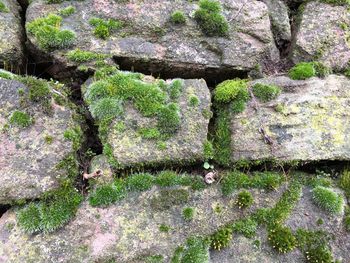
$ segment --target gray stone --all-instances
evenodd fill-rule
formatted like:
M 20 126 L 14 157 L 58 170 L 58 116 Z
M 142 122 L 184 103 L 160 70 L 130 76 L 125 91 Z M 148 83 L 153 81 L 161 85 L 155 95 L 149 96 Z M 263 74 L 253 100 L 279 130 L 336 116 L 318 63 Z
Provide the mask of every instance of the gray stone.
M 232 135 L 231 137 L 232 161 L 237 161 L 243 159 L 253 160 L 272 159 L 283 161 L 299 160 L 304 161 L 331 160 L 350 160 L 350 154 L 350 120 L 349 116 L 350 108 L 350 80 L 343 76 L 331 75 L 325 79 L 313 78 L 303 81 L 295 81 L 283 76 L 258 80 L 258 82 L 280 86 L 283 90 L 282 94 L 276 99 L 266 103 L 262 103 L 257 100 L 258 106 L 252 99 L 248 104 L 244 112 L 232 117 L 231 124 Z M 259 128 L 262 128 L 272 141 L 272 144 L 265 143 Z

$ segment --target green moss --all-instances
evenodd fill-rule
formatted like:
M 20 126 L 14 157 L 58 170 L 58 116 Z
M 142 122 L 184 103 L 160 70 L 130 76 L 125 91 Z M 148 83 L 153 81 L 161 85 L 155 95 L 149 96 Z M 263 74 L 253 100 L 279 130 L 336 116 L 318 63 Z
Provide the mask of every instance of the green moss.
M 293 234 L 290 228 L 279 225 L 278 225 L 268 230 L 268 239 L 271 246 L 279 252 L 282 253 L 286 253 L 294 249 L 297 245 L 297 240 Z
M 158 141 L 157 144 L 157 148 L 160 150 L 166 150 L 167 146 L 166 142 L 162 141 Z
M 331 69 L 330 69 L 326 66 L 320 62 L 301 62 L 296 65 L 292 68 L 290 69 L 288 73 L 290 78 L 296 80 L 304 80 L 313 77 L 317 76 L 320 77 L 325 77 L 331 73 Z
M 9 11 L 9 10 L 6 6 L 1 0 L 0 2 L 0 12 L 4 13 L 8 13 Z
M 239 79 L 234 79 L 236 80 L 227 80 L 217 85 L 214 91 L 214 100 L 219 103 L 228 103 L 233 101 L 237 103 L 236 99 L 242 99 L 246 101 L 247 101 L 249 97 L 247 81 Z
M 151 255 L 153 256 L 149 256 L 145 259 L 145 263 L 160 263 L 164 262 L 164 257 L 161 255 Z
M 67 178 L 73 179 L 77 178 L 77 177 L 79 173 L 79 168 L 78 164 L 77 159 L 74 153 L 71 153 L 66 156 L 56 165 L 56 169 L 62 171 L 62 173 L 63 175 L 69 177 Z
M 31 76 L 28 76 L 24 77 L 19 77 L 19 81 L 21 82 L 29 88 L 29 99 L 34 102 L 39 102 L 42 104 L 48 104 L 50 99 L 51 99 L 51 94 L 49 86 L 47 82 L 41 79 L 36 78 Z
M 278 96 L 281 92 L 281 90 L 278 86 L 272 85 L 265 85 L 260 83 L 256 83 L 252 88 L 252 91 L 255 96 L 260 100 L 263 102 L 267 102 L 278 97 Z
M 158 123 L 158 128 L 162 133 L 169 134 L 169 135 L 175 132 L 179 129 L 181 123 L 181 119 L 179 113 L 179 109 L 177 105 L 173 103 L 161 108 L 160 108 L 157 115 Z
M 347 5 L 345 6 L 350 5 L 350 0 L 321 0 L 321 2 L 334 5 L 341 5 L 339 6 Z
M 219 1 L 211 0 L 199 0 L 199 9 L 195 10 L 194 17 L 201 29 L 203 33 L 209 36 L 227 36 L 229 28 L 226 18 L 221 14 L 221 5 Z
M 232 228 L 235 233 L 238 233 L 243 235 L 248 238 L 251 238 L 256 235 L 256 233 L 258 225 L 256 221 L 250 218 L 245 219 L 239 220 L 233 223 Z
M 14 74 L 13 74 L 10 72 L 0 69 L 0 78 L 7 79 L 9 80 L 14 79 Z
M 192 221 L 194 217 L 195 211 L 195 209 L 191 207 L 187 207 L 183 209 L 182 212 L 182 217 L 183 217 L 185 221 Z
M 246 191 L 243 191 L 238 194 L 236 202 L 237 206 L 241 209 L 241 208 L 245 208 L 250 207 L 253 203 L 254 200 L 252 194 L 250 192 Z
M 75 126 L 74 128 L 68 129 L 64 132 L 64 138 L 72 142 L 73 144 L 73 150 L 78 151 L 82 143 L 83 139 L 83 133 L 80 126 Z
M 213 138 L 214 158 L 215 161 L 224 166 L 228 166 L 231 162 L 230 157 L 231 159 L 231 137 L 230 120 L 230 116 L 228 108 L 218 108 L 217 114 L 217 118 L 215 120 L 215 126 Z
M 159 231 L 163 232 L 167 232 L 166 233 L 170 231 L 171 229 L 171 227 L 167 225 L 163 224 L 162 223 L 159 227 Z
M 344 226 L 346 231 L 350 232 L 350 214 L 349 214 L 345 216 L 344 219 Z
M 143 138 L 148 139 L 157 139 L 161 137 L 161 135 L 160 131 L 156 128 L 142 128 L 138 130 L 139 135 Z
M 128 177 L 125 182 L 126 182 L 127 189 L 130 191 L 143 191 L 151 189 L 151 186 L 152 188 L 154 182 L 154 178 L 151 174 L 147 173 L 142 173 L 138 174 L 135 174 L 131 176 Z
M 232 239 L 232 229 L 228 227 L 223 227 L 219 229 L 216 232 L 211 235 L 210 234 L 211 245 L 210 245 L 212 249 L 218 250 L 222 250 L 221 249 L 229 246 L 230 242 Z
M 159 196 L 153 197 L 150 201 L 151 208 L 158 211 L 168 210 L 174 206 L 183 204 L 187 203 L 189 199 L 189 192 L 183 189 L 163 189 L 159 192 Z
M 92 18 L 89 20 L 90 26 L 91 24 L 94 28 L 94 30 L 93 32 L 96 37 L 103 39 L 107 39 L 109 36 L 110 38 L 111 33 L 116 30 L 122 28 L 123 24 L 120 21 L 112 19 L 105 20 L 98 18 Z
M 103 59 L 107 57 L 107 55 L 89 51 L 85 51 L 78 49 L 74 49 L 76 50 L 69 51 L 67 54 L 67 58 L 72 61 L 80 63 L 88 62 L 94 60 L 99 60 Z
M 162 171 L 156 176 L 155 180 L 155 184 L 162 187 L 168 187 L 172 186 L 188 184 L 191 179 L 186 176 L 185 175 L 181 176 L 176 173 L 172 171 Z
M 178 10 L 176 11 L 175 11 L 171 14 L 170 21 L 175 24 L 185 24 L 186 22 L 186 18 L 183 12 Z
M 89 195 L 89 202 L 91 206 L 106 206 L 114 203 L 122 199 L 126 196 L 126 187 L 124 182 L 117 179 L 114 183 L 110 184 L 103 185 L 97 186 L 95 190 Z
M 42 200 L 35 203 L 31 203 L 18 211 L 17 216 L 18 223 L 22 229 L 28 233 L 42 232 L 52 232 L 66 224 L 75 214 L 78 207 L 82 200 L 82 196 L 73 188 L 69 186 L 62 186 L 61 188 L 45 193 Z
M 15 125 L 19 127 L 24 128 L 28 127 L 33 124 L 33 119 L 26 113 L 21 111 L 15 110 L 11 115 L 9 118 L 9 122 L 11 125 Z
M 44 138 L 45 142 L 48 144 L 52 144 L 54 139 L 52 136 L 48 135 L 47 134 Z
M 208 160 L 214 158 L 214 150 L 213 145 L 210 141 L 206 140 L 203 145 L 203 151 L 205 159 Z
M 209 247 L 210 241 L 207 239 L 201 236 L 194 236 L 187 239 L 184 247 L 178 247 L 175 251 L 173 256 L 171 260 L 171 263 L 209 263 Z
M 200 100 L 199 99 L 196 95 L 192 94 L 189 96 L 189 105 L 192 107 L 196 107 L 200 104 Z
M 343 189 L 345 193 L 345 194 L 349 199 L 350 197 L 350 171 L 348 170 L 346 170 L 341 174 L 339 182 L 339 187 Z
M 34 35 L 40 47 L 40 48 L 48 50 L 54 50 L 59 49 L 66 48 L 72 45 L 76 37 L 74 32 L 67 30 L 61 30 L 60 27 L 62 21 L 62 17 L 54 14 L 50 14 L 46 17 L 42 18 L 38 18 L 29 23 L 28 22 L 26 27 L 29 33 Z
M 332 214 L 338 214 L 342 212 L 344 204 L 344 200 L 343 200 L 342 196 L 336 193 L 332 190 L 328 188 L 326 188 L 322 186 L 318 186 L 314 188 L 312 192 L 313 196 L 313 200 L 316 205 L 328 212 Z
M 60 10 L 59 13 L 61 15 L 65 17 L 67 17 L 71 15 L 76 11 L 75 7 L 71 6 L 69 6 L 65 8 Z

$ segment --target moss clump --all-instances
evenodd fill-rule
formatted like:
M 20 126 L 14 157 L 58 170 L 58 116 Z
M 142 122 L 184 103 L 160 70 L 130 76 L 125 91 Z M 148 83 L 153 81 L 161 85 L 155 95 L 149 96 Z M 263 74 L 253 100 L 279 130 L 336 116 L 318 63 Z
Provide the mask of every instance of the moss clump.
M 342 174 L 339 181 L 339 186 L 344 190 L 345 194 L 349 199 L 350 197 L 350 172 L 349 170 L 345 170 Z
M 163 224 L 162 223 L 159 227 L 159 231 L 163 232 L 167 232 L 166 233 L 170 231 L 171 229 L 171 227 L 167 225 Z
M 192 221 L 194 217 L 195 211 L 195 209 L 191 207 L 187 207 L 183 209 L 182 213 L 182 217 L 183 217 L 185 221 Z
M 250 192 L 246 191 L 243 191 L 238 194 L 236 202 L 237 206 L 241 209 L 241 208 L 245 208 L 250 207 L 253 203 L 254 200 L 252 194 Z
M 161 134 L 157 128 L 142 128 L 138 130 L 139 135 L 143 138 L 148 139 L 157 139 L 161 137 Z
M 274 249 L 281 253 L 286 253 L 294 249 L 297 245 L 297 240 L 293 234 L 290 228 L 279 225 L 277 225 L 270 229 L 268 233 L 268 238 L 269 242 Z
M 52 232 L 66 224 L 75 214 L 78 207 L 82 200 L 82 196 L 73 188 L 69 186 L 62 186 L 62 188 L 46 193 L 41 201 L 35 203 L 31 203 L 18 211 L 17 216 L 18 223 L 22 229 L 29 233 L 42 232 Z
M 184 247 L 178 247 L 175 251 L 173 256 L 171 260 L 171 263 L 209 263 L 209 249 L 210 241 L 207 239 L 203 237 L 199 236 L 194 236 L 189 238 L 188 238 L 186 242 Z
M 153 209 L 159 211 L 167 210 L 171 208 L 176 205 L 178 205 L 185 204 L 189 199 L 189 192 L 183 189 L 162 189 L 159 194 L 159 196 L 154 197 L 150 200 L 150 204 L 152 208 Z
M 59 11 L 59 14 L 65 17 L 67 17 L 71 15 L 76 11 L 75 7 L 71 6 L 69 6 Z
M 188 176 L 184 175 L 179 175 L 176 173 L 172 171 L 161 171 L 155 178 L 155 184 L 162 187 L 167 187 L 179 185 L 189 185 L 192 183 L 193 179 Z
M 9 119 L 9 123 L 12 125 L 15 125 L 19 127 L 24 128 L 28 127 L 33 124 L 33 119 L 26 113 L 21 111 L 15 110 L 11 115 Z
M 185 24 L 186 22 L 186 18 L 183 12 L 178 10 L 176 11 L 175 11 L 171 14 L 170 21 L 175 24 Z
M 336 5 L 345 6 L 350 5 L 350 0 L 321 0 L 321 2 L 329 4 Z
M 230 118 L 229 109 L 222 108 L 217 111 L 218 116 L 215 120 L 215 131 L 213 136 L 214 158 L 219 164 L 226 166 L 230 165 L 231 151 L 231 135 L 230 122 Z
M 107 57 L 107 55 L 102 54 L 94 52 L 79 50 L 81 49 L 74 49 L 76 50 L 69 51 L 67 54 L 67 58 L 72 61 L 80 63 L 88 62 L 94 60 L 99 60 L 103 59 Z
M 214 149 L 213 145 L 210 141 L 206 140 L 203 145 L 203 151 L 205 159 L 208 160 L 214 158 Z
M 248 101 L 249 97 L 248 87 L 247 82 L 246 80 L 236 79 L 234 80 L 227 80 L 217 85 L 214 91 L 214 98 L 215 102 L 222 103 L 228 103 L 232 102 L 236 104 L 243 104 Z
M 66 48 L 72 45 L 76 37 L 74 32 L 67 30 L 61 30 L 60 27 L 62 21 L 62 17 L 54 14 L 50 14 L 46 17 L 42 18 L 38 18 L 27 24 L 26 28 L 27 28 L 28 32 L 34 35 L 39 45 L 43 49 L 50 50 L 61 49 Z
M 64 138 L 72 142 L 73 144 L 73 150 L 77 151 L 80 147 L 82 143 L 83 137 L 83 133 L 80 126 L 75 126 L 74 128 L 68 129 L 64 132 Z
M 344 201 L 341 195 L 336 193 L 332 190 L 328 188 L 322 186 L 318 186 L 314 188 L 312 192 L 313 196 L 313 200 L 316 205 L 328 212 L 332 214 L 339 214 L 343 211 Z
M 0 2 L 0 12 L 4 13 L 8 13 L 9 11 L 9 10 L 6 6 L 1 0 Z
M 192 94 L 189 96 L 189 105 L 192 107 L 196 107 L 200 104 L 200 100 L 199 99 L 196 95 Z
M 125 182 L 126 182 L 126 186 L 129 192 L 130 191 L 143 191 L 148 190 L 152 187 L 154 182 L 154 178 L 151 174 L 147 173 L 142 173 L 138 174 L 135 174 L 131 176 L 128 177 Z
M 221 14 L 222 9 L 219 1 L 211 0 L 200 0 L 199 4 L 199 8 L 195 12 L 194 17 L 201 29 L 203 33 L 209 36 L 227 36 L 229 28 L 226 18 Z
M 248 238 L 252 238 L 256 233 L 258 225 L 256 221 L 250 218 L 246 218 L 248 219 L 244 219 L 234 222 L 234 224 L 232 226 L 233 231 L 237 233 L 241 234 Z
M 10 72 L 0 69 L 0 78 L 5 79 L 11 80 L 15 78 L 15 75 Z
M 216 250 L 220 250 L 223 248 L 227 247 L 232 239 L 232 229 L 229 227 L 222 227 L 210 236 L 211 243 L 210 247 Z
M 281 92 L 281 90 L 278 86 L 272 85 L 265 85 L 260 83 L 256 83 L 252 88 L 252 91 L 255 96 L 260 100 L 263 102 L 267 102 L 278 97 L 278 96 Z
M 95 191 L 89 195 L 89 202 L 91 206 L 107 206 L 116 202 L 122 199 L 126 196 L 126 189 L 125 184 L 121 181 L 117 180 L 119 181 L 116 181 L 112 184 L 97 186 Z
M 92 18 L 89 20 L 90 26 L 91 24 L 94 28 L 94 30 L 93 32 L 96 37 L 103 39 L 107 39 L 109 36 L 110 38 L 111 33 L 115 30 L 122 28 L 123 24 L 120 21 L 112 19 L 104 20 L 100 18 Z
M 330 69 L 326 66 L 320 62 L 301 62 L 289 70 L 288 74 L 291 79 L 298 80 L 304 80 L 313 77 L 317 76 L 320 77 L 325 77 L 331 73 L 331 69 Z

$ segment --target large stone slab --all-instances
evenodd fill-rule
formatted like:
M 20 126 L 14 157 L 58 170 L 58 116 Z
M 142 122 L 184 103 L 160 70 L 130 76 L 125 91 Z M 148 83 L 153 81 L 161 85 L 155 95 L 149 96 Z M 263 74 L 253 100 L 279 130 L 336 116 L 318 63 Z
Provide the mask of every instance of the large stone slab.
M 231 122 L 231 161 L 237 161 L 243 159 L 255 160 L 270 159 L 277 159 L 283 161 L 299 160 L 306 161 L 329 160 L 350 160 L 350 120 L 349 116 L 350 108 L 350 80 L 343 76 L 331 75 L 325 79 L 314 78 L 304 81 L 295 81 L 283 76 L 266 78 L 257 82 L 279 85 L 283 90 L 282 94 L 275 100 L 265 103 L 257 101 L 258 105 L 251 99 L 244 112 L 232 117 Z M 271 142 L 264 140 L 263 133 L 267 135 Z
M 145 1 L 132 0 L 128 1 L 98 0 L 90 0 L 70 2 L 64 2 L 60 4 L 48 4 L 44 1 L 36 0 L 31 2 L 27 11 L 27 23 L 39 17 L 44 17 L 50 13 L 57 13 L 66 6 L 71 5 L 76 9 L 75 13 L 63 18 L 60 28 L 72 30 L 76 35 L 76 40 L 71 49 L 77 48 L 111 55 L 117 63 L 125 69 L 131 67 L 138 71 L 150 73 L 163 73 L 170 77 L 177 77 L 180 72 L 182 77 L 197 77 L 205 74 L 215 76 L 219 72 L 229 74 L 240 71 L 245 72 L 255 68 L 257 64 L 267 59 L 272 60 L 278 60 L 278 51 L 275 46 L 269 18 L 269 11 L 266 5 L 260 1 L 252 0 L 247 1 L 241 0 L 236 1 L 220 0 L 223 7 L 223 14 L 228 21 L 229 27 L 228 37 L 209 37 L 204 35 L 193 17 L 195 11 L 198 7 L 198 2 L 160 0 L 154 1 L 149 0 Z M 54 59 L 56 65 L 50 68 L 52 75 L 61 76 L 68 73 L 66 69 L 77 64 L 67 63 L 66 50 L 47 52 L 40 49 L 34 35 L 28 32 L 29 46 L 35 53 L 38 60 Z M 94 17 L 105 19 L 117 19 L 123 22 L 124 26 L 119 30 L 112 32 L 111 36 L 105 39 L 96 38 L 93 33 L 94 27 L 89 24 L 89 20 Z M 176 10 L 182 10 L 186 17 L 186 25 L 175 25 L 170 22 L 170 16 Z
M 59 178 L 64 178 L 68 175 L 56 167 L 62 160 L 72 152 L 72 142 L 64 138 L 64 132 L 68 129 L 74 127 L 75 123 L 72 118 L 74 112 L 66 106 L 57 104 L 52 97 L 54 93 L 60 94 L 57 89 L 49 91 L 45 96 L 40 98 L 42 103 L 28 99 L 34 94 L 29 91 L 38 87 L 38 81 L 31 88 L 14 79 L 10 80 L 0 78 L 0 165 L 2 173 L 0 180 L 0 203 L 9 203 L 17 200 L 37 198 L 43 193 L 59 186 Z M 47 85 L 47 81 L 42 81 L 43 85 Z
M 17 66 L 20 66 L 23 61 L 23 55 L 24 35 L 23 29 L 21 23 L 21 15 L 20 17 L 21 8 L 16 0 L 2 0 L 1 3 L 3 3 L 5 7 L 4 11 L 0 11 L 0 66 L 10 69 L 16 69 L 18 70 Z
M 298 62 L 308 60 L 319 60 L 324 62 L 333 68 L 340 70 L 346 68 L 350 58 L 349 33 L 350 17 L 346 6 L 340 6 L 327 4 L 316 1 L 311 1 L 304 5 L 299 18 L 300 20 L 292 47 L 292 58 L 294 62 Z

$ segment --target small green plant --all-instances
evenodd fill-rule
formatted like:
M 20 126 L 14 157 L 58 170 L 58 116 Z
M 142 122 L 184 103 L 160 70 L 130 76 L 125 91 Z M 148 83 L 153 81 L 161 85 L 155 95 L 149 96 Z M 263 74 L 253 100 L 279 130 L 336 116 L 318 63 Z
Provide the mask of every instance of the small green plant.
M 337 5 L 346 5 L 344 6 L 350 5 L 350 0 L 322 0 L 320 1 L 328 4 Z
M 325 77 L 331 73 L 331 70 L 326 66 L 320 62 L 301 62 L 294 66 L 294 67 L 290 69 L 288 73 L 290 78 L 296 80 L 304 80 L 313 77 L 317 76 L 320 77 Z
M 322 218 L 319 218 L 316 222 L 317 226 L 318 224 L 319 226 L 324 224 L 324 222 Z
M 195 209 L 191 207 L 187 207 L 183 209 L 182 214 L 183 217 L 185 221 L 192 221 L 195 213 Z
M 53 136 L 49 135 L 46 135 L 44 138 L 45 142 L 48 144 L 52 144 L 54 139 Z
M 81 49 L 74 49 L 76 50 L 69 51 L 67 54 L 67 58 L 72 61 L 80 63 L 88 62 L 94 60 L 98 60 L 103 59 L 107 57 L 107 55 L 102 54 L 94 52 L 79 50 Z
M 214 233 L 210 236 L 211 243 L 210 247 L 216 250 L 221 250 L 221 249 L 226 247 L 229 246 L 230 242 L 232 238 L 232 229 L 228 227 L 223 227 L 219 229 Z
M 209 249 L 210 241 L 206 238 L 199 236 L 192 236 L 186 240 L 185 246 L 181 246 L 176 249 L 173 256 L 171 260 L 171 263 L 209 263 Z
M 297 240 L 293 234 L 290 228 L 279 225 L 277 225 L 268 230 L 268 238 L 269 242 L 274 249 L 281 253 L 286 253 L 294 249 L 297 245 Z
M 220 2 L 215 0 L 200 0 L 199 4 L 199 8 L 195 12 L 194 17 L 201 29 L 203 33 L 209 36 L 228 36 L 229 27 L 226 18 L 221 14 L 222 8 Z
M 71 15 L 76 11 L 75 7 L 71 6 L 69 6 L 59 11 L 59 14 L 63 16 L 63 17 L 67 17 Z
M 72 142 L 73 144 L 73 150 L 75 150 L 77 151 L 80 147 L 82 143 L 83 137 L 83 133 L 80 126 L 76 126 L 73 128 L 67 129 L 64 133 L 64 138 Z
M 109 36 L 110 38 L 111 33 L 115 30 L 122 28 L 123 24 L 120 21 L 112 19 L 104 20 L 100 18 L 92 18 L 89 20 L 90 26 L 91 24 L 94 28 L 94 30 L 93 32 L 96 37 L 103 39 L 107 39 Z
M 333 257 L 331 252 L 327 247 L 323 246 L 317 246 L 319 247 L 315 247 L 311 248 L 305 252 L 305 256 L 306 262 L 311 263 L 316 263 L 320 262 L 325 263 L 333 263 Z
M 237 206 L 241 209 L 241 208 L 245 208 L 250 207 L 253 203 L 254 200 L 252 194 L 250 192 L 246 191 L 243 191 L 238 194 L 236 202 Z
M 111 184 L 109 184 L 97 186 L 95 190 L 89 195 L 89 202 L 91 206 L 106 206 L 114 203 L 122 199 L 126 196 L 126 187 L 123 181 L 118 180 Z
M 196 107 L 200 104 L 200 100 L 199 99 L 196 95 L 192 94 L 189 96 L 189 105 L 192 107 Z
M 203 145 L 203 150 L 205 159 L 208 160 L 212 159 L 214 156 L 214 150 L 213 145 L 210 141 L 206 140 Z
M 234 80 L 227 80 L 217 85 L 214 91 L 214 100 L 219 103 L 228 103 L 233 101 L 237 99 L 240 100 L 244 100 L 245 103 L 248 100 L 249 96 L 248 88 L 246 80 L 236 79 Z
M 167 225 L 163 224 L 162 223 L 159 227 L 159 231 L 163 232 L 167 232 L 166 233 L 170 231 L 171 229 L 171 227 Z
M 175 24 L 185 24 L 186 22 L 186 18 L 183 12 L 178 10 L 176 11 L 175 11 L 171 14 L 170 21 Z
M 157 139 L 161 137 L 161 134 L 157 128 L 142 128 L 138 130 L 138 132 L 142 138 L 149 139 Z
M 342 188 L 344 190 L 345 194 L 349 199 L 350 197 L 350 171 L 348 170 L 343 171 L 343 172 L 340 177 L 339 184 L 340 188 Z
M 29 127 L 33 122 L 33 119 L 26 113 L 21 111 L 15 110 L 11 115 L 9 119 L 9 123 L 12 125 L 14 125 L 23 128 Z
M 154 178 L 151 174 L 147 173 L 141 173 L 139 174 L 135 174 L 131 176 L 130 176 L 125 180 L 127 188 L 130 191 L 145 191 L 151 189 L 151 186 L 152 188 L 154 182 Z
M 281 90 L 278 86 L 274 85 L 265 85 L 260 83 L 256 83 L 252 88 L 253 94 L 259 99 L 263 102 L 267 102 L 278 97 L 278 96 L 281 92 Z
M 188 183 L 192 179 L 186 176 L 185 175 L 181 176 L 176 173 L 172 171 L 162 171 L 156 176 L 155 180 L 155 184 L 162 187 L 168 187 L 172 186 L 181 185 Z
M 318 186 L 314 188 L 312 192 L 313 196 L 313 200 L 316 205 L 328 212 L 332 214 L 337 214 L 341 213 L 342 210 L 344 205 L 344 201 L 341 195 L 336 193 L 332 190 L 328 188 L 322 186 Z
M 349 214 L 345 216 L 344 219 L 344 226 L 346 231 L 350 232 L 350 214 Z
M 9 12 L 9 10 L 6 6 L 1 0 L 0 3 L 0 12 L 7 13 Z
M 62 17 L 54 14 L 50 14 L 46 17 L 42 18 L 38 18 L 27 24 L 27 28 L 28 32 L 34 35 L 40 47 L 40 48 L 48 50 L 54 50 L 59 49 L 66 48 L 72 45 L 76 37 L 74 32 L 67 30 L 61 30 L 60 27 L 62 21 Z
M 246 218 L 248 219 L 244 219 L 234 222 L 232 228 L 234 232 L 241 234 L 248 238 L 253 238 L 251 237 L 255 236 L 257 230 L 258 224 L 256 221 L 250 218 Z

